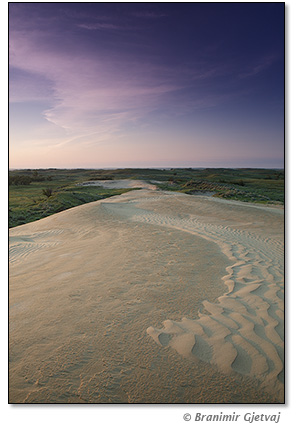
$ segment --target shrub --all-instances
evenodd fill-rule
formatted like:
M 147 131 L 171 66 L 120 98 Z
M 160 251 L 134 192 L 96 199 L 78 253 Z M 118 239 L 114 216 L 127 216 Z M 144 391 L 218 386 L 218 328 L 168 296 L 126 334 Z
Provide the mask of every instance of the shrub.
M 43 194 L 49 198 L 51 195 L 52 197 L 53 191 L 53 189 L 49 188 L 45 189 L 43 189 Z
M 20 175 L 17 175 L 13 176 L 9 176 L 9 185 L 28 185 L 30 184 L 32 180 L 29 176 Z

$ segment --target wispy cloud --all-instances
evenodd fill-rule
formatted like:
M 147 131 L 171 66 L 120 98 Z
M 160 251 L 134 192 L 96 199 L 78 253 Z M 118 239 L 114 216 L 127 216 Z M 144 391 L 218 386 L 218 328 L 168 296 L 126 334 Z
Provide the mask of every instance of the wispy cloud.
M 277 60 L 277 56 L 275 55 L 269 55 L 261 59 L 250 67 L 248 65 L 248 69 L 244 72 L 239 74 L 239 78 L 241 78 L 241 79 L 255 76 L 266 70 Z
M 95 23 L 84 23 L 76 25 L 80 28 L 81 28 L 89 30 L 117 30 L 128 29 L 123 26 L 114 24 L 112 23 L 103 23 L 97 22 Z
M 51 88 L 48 92 L 48 104 L 52 106 L 45 110 L 43 114 L 46 120 L 67 131 L 70 140 L 75 137 L 92 136 L 96 140 L 105 138 L 112 134 L 117 135 L 124 124 L 136 121 L 144 117 L 159 106 L 165 95 L 183 88 L 169 72 L 167 68 L 152 65 L 145 63 L 133 63 L 124 59 L 110 58 L 101 54 L 101 61 L 97 57 L 89 56 L 79 56 L 51 49 L 45 49 L 39 42 L 40 38 L 37 33 L 31 34 L 15 31 L 11 37 L 11 65 L 25 75 L 31 86 L 40 80 L 46 81 Z M 31 100 L 28 91 L 24 93 L 18 90 L 19 101 Z
M 192 111 L 210 108 L 220 105 L 241 94 L 243 90 L 230 86 L 226 92 L 218 92 L 218 88 L 211 84 L 206 87 L 206 82 L 210 82 L 231 72 L 226 64 L 203 61 L 184 63 L 175 67 L 170 64 L 155 61 L 155 57 L 148 61 L 146 57 L 142 58 L 113 54 L 105 49 L 83 52 L 77 54 L 76 50 L 60 49 L 47 41 L 51 37 L 44 31 L 34 29 L 30 31 L 14 30 L 11 34 L 11 64 L 19 73 L 21 79 L 15 89 L 18 93 L 18 101 L 29 101 L 38 96 L 38 90 L 46 98 L 48 107 L 43 111 L 43 116 L 47 121 L 64 130 L 66 135 L 66 139 L 60 139 L 59 143 L 70 143 L 75 140 L 86 140 L 86 143 L 96 143 L 121 136 L 124 127 L 145 123 L 148 116 L 158 116 L 160 109 L 163 116 L 175 117 L 188 114 Z M 80 25 L 89 30 L 96 30 L 101 28 L 114 30 L 120 27 L 107 21 Z M 251 73 L 258 73 L 270 65 L 273 58 L 269 58 L 252 69 Z M 250 71 L 240 78 L 250 77 Z M 28 89 L 21 89 L 23 83 Z M 34 88 L 30 95 L 30 87 Z

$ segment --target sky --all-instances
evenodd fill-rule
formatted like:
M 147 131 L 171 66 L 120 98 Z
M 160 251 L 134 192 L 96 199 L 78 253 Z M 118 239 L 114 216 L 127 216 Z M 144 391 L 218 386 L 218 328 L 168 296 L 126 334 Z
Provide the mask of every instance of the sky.
M 284 3 L 9 3 L 9 168 L 49 168 L 180 167 L 248 167 L 283 168 L 284 161 Z

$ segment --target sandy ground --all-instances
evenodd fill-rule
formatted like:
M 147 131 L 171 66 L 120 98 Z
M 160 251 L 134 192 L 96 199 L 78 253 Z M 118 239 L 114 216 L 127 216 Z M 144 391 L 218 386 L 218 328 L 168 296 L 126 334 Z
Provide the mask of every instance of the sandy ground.
M 94 180 L 85 182 L 80 184 L 80 185 L 85 186 L 100 186 L 107 189 L 113 189 L 134 188 L 140 188 L 152 190 L 156 190 L 157 188 L 155 184 L 150 183 L 140 180 L 126 179 L 116 180 L 118 179 L 114 180 Z M 161 182 L 156 182 L 159 183 Z
M 71 209 L 35 222 L 10 229 L 10 402 L 26 403 L 260 403 L 283 402 L 283 298 L 284 226 L 283 209 L 257 206 L 211 198 L 148 190 L 139 190 Z

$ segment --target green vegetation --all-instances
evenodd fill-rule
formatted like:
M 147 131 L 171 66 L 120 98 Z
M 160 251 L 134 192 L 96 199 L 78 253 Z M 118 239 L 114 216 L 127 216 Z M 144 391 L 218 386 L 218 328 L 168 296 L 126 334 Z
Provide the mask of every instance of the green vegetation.
M 77 184 L 88 180 L 90 176 L 90 171 L 82 170 L 64 170 L 49 169 L 45 170 L 38 170 L 38 175 L 33 178 L 33 170 L 15 170 L 9 172 L 9 227 L 13 227 L 40 219 L 72 207 L 112 196 L 121 194 L 129 190 L 128 189 L 116 190 L 108 190 L 100 187 L 84 186 L 78 186 Z M 21 180 L 29 183 L 14 183 Z M 16 175 L 19 178 L 15 179 Z
M 138 179 L 149 181 L 160 181 L 156 184 L 160 190 L 177 191 L 191 195 L 204 193 L 223 198 L 251 202 L 256 202 L 270 204 L 284 204 L 284 174 L 283 170 L 257 169 L 203 169 L 181 168 L 179 169 L 120 169 L 114 170 L 68 169 L 14 170 L 9 172 L 9 226 L 12 227 L 39 219 L 75 206 L 124 193 L 132 189 L 104 189 L 99 186 L 79 186 L 78 184 L 91 180 Z

